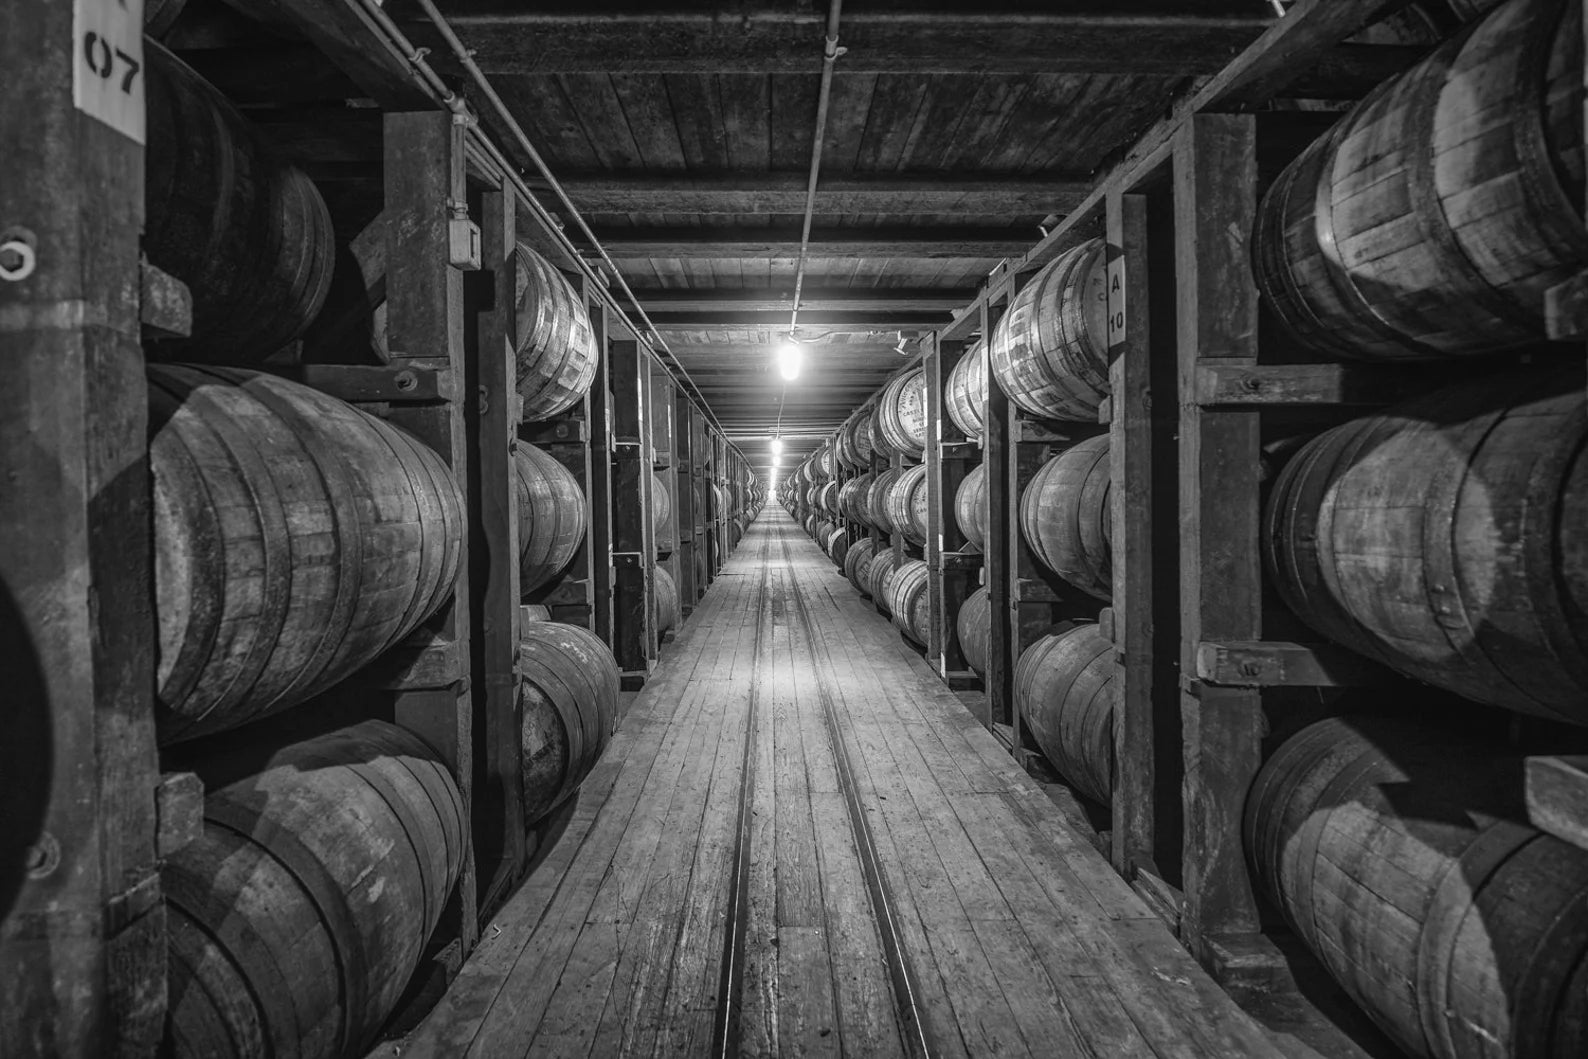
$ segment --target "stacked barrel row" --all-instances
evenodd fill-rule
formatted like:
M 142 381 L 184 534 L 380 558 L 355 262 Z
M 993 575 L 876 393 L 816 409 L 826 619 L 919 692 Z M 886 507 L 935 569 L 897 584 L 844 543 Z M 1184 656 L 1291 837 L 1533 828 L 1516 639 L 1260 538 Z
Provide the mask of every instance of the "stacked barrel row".
M 153 264 L 188 285 L 194 309 L 190 336 L 149 343 L 149 457 L 153 491 L 158 732 L 164 755 L 201 774 L 207 785 L 202 835 L 167 859 L 162 879 L 170 924 L 168 1047 L 174 1055 L 363 1055 L 396 1005 L 462 873 L 471 834 L 462 795 L 443 754 L 413 733 L 385 720 L 368 720 L 302 740 L 317 715 L 359 712 L 357 695 L 327 696 L 451 606 L 469 526 L 461 485 L 445 458 L 389 420 L 260 368 L 290 358 L 326 303 L 336 249 L 329 211 L 311 179 L 275 156 L 248 120 L 203 79 L 155 42 L 146 42 L 148 125 L 145 251 Z M 532 824 L 576 788 L 617 725 L 617 671 L 608 648 L 586 629 L 529 621 L 519 651 L 525 824 Z M 584 400 L 601 354 L 584 304 L 565 278 L 531 250 L 519 246 L 516 366 L 525 420 L 548 420 Z M 583 541 L 587 519 L 579 480 L 545 451 L 524 443 L 516 449 L 516 517 L 524 594 L 552 585 Z M 312 702 L 302 721 L 238 739 L 217 735 Z M 346 364 L 388 359 L 383 335 L 331 351 Z
M 1269 489 L 1262 528 L 1263 564 L 1279 596 L 1315 632 L 1423 683 L 1488 706 L 1578 726 L 1588 723 L 1588 549 L 1578 537 L 1588 503 L 1588 415 L 1581 347 L 1546 346 L 1545 292 L 1588 268 L 1588 230 L 1583 226 L 1583 35 L 1581 2 L 1508 0 L 1379 90 L 1300 155 L 1265 194 L 1254 239 L 1254 272 L 1266 303 L 1294 342 L 1327 359 L 1426 364 L 1427 394 L 1329 429 L 1298 446 Z M 1583 980 L 1588 952 L 1581 916 L 1588 893 L 1588 853 L 1533 828 L 1522 809 L 1521 763 L 1475 728 L 1465 734 L 1441 712 L 1425 718 L 1344 717 L 1318 723 L 1287 740 L 1264 766 L 1246 806 L 1247 851 L 1260 886 L 1349 994 L 1411 1055 L 1575 1055 L 1588 1046 Z M 1455 359 L 1478 364 L 1479 379 L 1442 386 Z M 1406 699 L 1434 699 L 1429 690 L 1408 689 Z M 1546 735 L 1545 751 L 1570 736 Z
M 1311 630 L 1408 678 L 1393 695 L 1342 694 L 1332 710 L 1364 711 L 1289 730 L 1260 772 L 1245 805 L 1245 847 L 1256 884 L 1356 1003 L 1410 1056 L 1571 1056 L 1587 1051 L 1588 853 L 1534 827 L 1522 804 L 1520 748 L 1577 746 L 1568 728 L 1515 726 L 1510 751 L 1499 727 L 1444 695 L 1563 725 L 1588 725 L 1588 554 L 1577 536 L 1588 510 L 1588 404 L 1580 347 L 1547 344 L 1546 292 L 1588 269 L 1588 230 L 1583 226 L 1583 28 L 1580 2 L 1507 0 L 1378 90 L 1297 157 L 1265 191 L 1252 241 L 1255 280 L 1290 358 L 1426 365 L 1424 395 L 1313 434 L 1299 418 L 1265 418 L 1266 436 L 1277 436 L 1261 516 L 1261 562 L 1274 593 Z M 1080 624 L 1042 636 L 1020 657 L 1015 680 L 1021 716 L 1048 759 L 1080 793 L 1107 804 L 1113 793 L 1114 644 L 1093 625 Z M 1109 522 L 1087 514 L 1106 501 L 1106 440 L 1071 446 L 1036 476 L 1021 503 L 1020 524 L 1035 554 L 1069 583 L 1107 600 Z M 1094 414 L 1104 376 L 1063 341 L 1062 310 L 1045 340 L 1041 323 L 1021 329 L 1019 299 L 990 340 L 991 373 L 1013 404 L 1042 418 L 1083 423 Z M 987 604 L 973 596 L 959 626 L 970 653 Z M 1455 359 L 1476 379 L 1448 383 Z

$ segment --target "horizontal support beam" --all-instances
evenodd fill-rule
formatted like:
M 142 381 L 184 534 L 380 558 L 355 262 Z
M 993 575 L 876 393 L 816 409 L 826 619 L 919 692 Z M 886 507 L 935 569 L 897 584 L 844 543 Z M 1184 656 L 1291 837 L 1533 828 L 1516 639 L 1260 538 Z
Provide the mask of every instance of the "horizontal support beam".
M 851 311 L 916 312 L 955 312 L 976 295 L 975 289 L 955 288 L 807 288 L 802 291 L 801 312 Z M 665 290 L 636 289 L 634 293 L 648 312 L 777 312 L 788 313 L 792 304 L 792 290 L 747 289 Z
M 912 331 L 927 330 L 948 322 L 950 310 L 906 312 L 877 310 L 873 311 L 851 311 L 801 312 L 797 321 L 801 329 L 849 328 L 853 331 Z M 764 329 L 788 329 L 791 313 L 786 309 L 766 311 L 654 311 L 647 308 L 647 315 L 658 330 L 665 331 Z
M 1200 642 L 1195 655 L 1196 678 L 1209 684 L 1227 687 L 1326 687 L 1381 686 L 1401 679 L 1385 667 L 1346 648 L 1326 643 L 1307 644 L 1279 641 Z
M 1090 187 L 1084 179 L 1026 180 L 970 180 L 946 176 L 940 179 L 824 179 L 817 189 L 815 214 L 1030 215 L 1064 214 L 1078 204 Z M 659 213 L 801 215 L 805 207 L 807 187 L 806 175 L 781 173 L 687 177 L 571 177 L 562 181 L 572 200 L 583 210 L 594 213 Z
M 912 228 L 858 228 L 813 230 L 808 256 L 881 257 L 916 259 L 960 257 L 993 261 L 1029 251 L 1039 233 L 1028 236 L 1006 229 L 969 229 L 925 226 Z M 612 258 L 765 258 L 794 260 L 799 254 L 800 229 L 792 228 L 631 228 L 596 230 L 596 237 Z
M 842 73 L 1051 73 L 1191 75 L 1215 73 L 1274 21 L 1257 3 L 1240 5 L 1242 13 L 1189 14 L 1171 4 L 1093 2 L 1044 11 L 984 9 L 973 12 L 943 12 L 900 9 L 845 11 L 840 38 L 847 50 L 836 67 Z M 487 74 L 538 74 L 587 72 L 704 73 L 819 73 L 825 13 L 812 6 L 750 5 L 727 12 L 606 6 L 570 11 L 529 10 L 508 0 L 451 5 L 449 20 Z M 429 44 L 437 38 L 427 24 L 410 23 L 409 31 Z

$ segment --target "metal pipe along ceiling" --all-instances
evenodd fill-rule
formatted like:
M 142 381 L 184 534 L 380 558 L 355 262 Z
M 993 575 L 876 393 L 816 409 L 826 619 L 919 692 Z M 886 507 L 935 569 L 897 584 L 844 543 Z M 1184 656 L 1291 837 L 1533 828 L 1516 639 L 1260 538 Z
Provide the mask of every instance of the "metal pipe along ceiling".
M 838 47 L 842 0 L 831 0 L 827 21 L 823 62 L 808 180 L 789 329 L 791 339 L 797 326 L 804 274 L 813 222 L 814 209 L 829 109 L 832 82 L 836 60 L 846 49 Z

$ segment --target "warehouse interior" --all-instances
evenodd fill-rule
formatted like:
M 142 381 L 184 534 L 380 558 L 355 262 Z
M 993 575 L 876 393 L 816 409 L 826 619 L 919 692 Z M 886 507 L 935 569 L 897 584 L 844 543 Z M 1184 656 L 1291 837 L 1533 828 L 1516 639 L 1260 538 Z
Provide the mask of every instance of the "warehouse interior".
M 14 370 L 0 405 L 0 652 L 13 703 L 0 771 L 0 1057 L 980 1056 L 1349 1059 L 1577 1059 L 1588 1054 L 1588 546 L 1588 233 L 1582 0 L 90 0 L 1 4 L 0 351 Z

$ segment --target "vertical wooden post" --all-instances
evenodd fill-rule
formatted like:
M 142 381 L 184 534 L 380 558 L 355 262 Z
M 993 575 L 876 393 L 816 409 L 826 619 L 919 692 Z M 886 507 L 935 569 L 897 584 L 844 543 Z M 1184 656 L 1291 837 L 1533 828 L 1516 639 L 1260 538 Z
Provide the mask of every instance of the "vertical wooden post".
M 657 555 L 658 565 L 666 571 L 673 581 L 681 607 L 684 599 L 681 545 L 680 492 L 675 471 L 677 462 L 678 434 L 676 415 L 677 389 L 670 375 L 658 364 L 651 364 L 651 416 L 654 476 L 665 493 L 669 512 L 669 540 L 658 540 Z
M 699 407 L 691 406 L 692 489 L 695 518 L 695 588 L 697 600 L 704 595 L 713 576 L 711 561 L 711 495 L 709 485 L 711 455 L 705 418 Z
M 1119 704 L 1115 716 L 1115 782 L 1112 807 L 1112 862 L 1127 879 L 1144 869 L 1176 885 L 1180 882 L 1181 754 L 1178 673 L 1178 456 L 1175 436 L 1177 409 L 1171 401 L 1152 402 L 1151 393 L 1172 393 L 1176 384 L 1174 230 L 1168 189 L 1148 195 L 1111 192 L 1107 200 L 1109 323 L 1111 393 L 1110 457 L 1113 492 L 1112 508 L 1114 634 L 1118 663 Z
M 10 74 L 0 130 L 7 170 L 0 184 L 0 261 L 12 275 L 0 279 L 0 348 L 5 349 L 5 383 L 0 397 L 0 631 L 9 704 L 0 758 L 0 1055 L 152 1056 L 160 1044 L 165 1004 L 165 920 L 155 850 L 157 767 L 152 709 L 154 668 L 146 385 L 140 345 L 138 237 L 143 215 L 142 78 L 116 76 L 129 124 L 114 127 L 73 107 L 73 64 L 84 61 L 71 4 L 0 4 L 0 57 Z M 143 28 L 136 3 L 116 44 L 137 55 Z
M 978 680 L 966 663 L 958 640 L 956 616 L 973 587 L 975 576 L 983 557 L 960 553 L 967 542 L 961 531 L 954 511 L 958 492 L 968 471 L 979 458 L 978 443 L 967 438 L 948 414 L 946 390 L 949 377 L 966 352 L 964 341 L 937 341 L 934 334 L 924 360 L 927 388 L 928 539 L 926 553 L 929 569 L 928 587 L 932 629 L 928 657 L 941 678 L 953 688 L 970 688 Z
M 686 394 L 679 392 L 674 396 L 675 418 L 675 449 L 673 470 L 677 543 L 678 589 L 682 614 L 687 617 L 694 609 L 699 597 L 696 551 L 699 546 L 696 525 L 698 521 L 694 466 L 695 411 Z
M 655 552 L 651 512 L 651 466 L 647 421 L 648 365 L 634 340 L 615 340 L 610 343 L 610 372 L 612 384 L 611 429 L 611 501 L 613 585 L 613 648 L 626 689 L 635 690 L 644 685 L 656 654 L 653 608 Z
M 520 553 L 515 456 L 522 401 L 516 391 L 516 205 L 513 192 L 491 189 L 480 195 L 482 270 L 469 276 L 466 285 L 470 327 L 464 393 L 479 398 L 461 402 L 469 439 L 469 585 L 474 632 L 470 650 L 477 778 L 473 832 L 476 866 L 481 881 L 481 912 L 487 916 L 506 897 L 526 859 L 525 826 L 521 796 L 521 734 L 517 701 L 516 658 L 520 635 Z
M 1257 359 L 1258 303 L 1247 246 L 1255 218 L 1257 176 L 1255 122 L 1251 116 L 1198 115 L 1179 131 L 1174 146 L 1175 237 L 1178 298 L 1181 661 L 1185 767 L 1185 900 L 1182 934 L 1199 959 L 1214 963 L 1218 936 L 1254 933 L 1259 929 L 1258 911 L 1242 850 L 1242 811 L 1247 791 L 1260 763 L 1262 720 L 1259 693 L 1252 689 L 1214 687 L 1192 679 L 1199 641 L 1261 639 L 1260 565 L 1252 559 L 1258 552 L 1259 431 L 1256 411 L 1203 409 L 1194 399 L 1196 373 L 1202 365 L 1249 365 Z
M 614 630 L 613 463 L 614 455 L 612 417 L 613 390 L 608 318 L 604 303 L 597 302 L 592 308 L 592 326 L 600 358 L 598 370 L 589 393 L 589 445 L 591 473 L 588 514 L 587 542 L 590 566 L 594 576 L 593 603 L 593 631 L 615 652 L 617 643 Z
M 387 269 L 388 342 L 394 366 L 409 358 L 443 357 L 456 378 L 467 377 L 464 334 L 463 273 L 450 263 L 449 205 L 465 202 L 463 127 L 449 112 L 388 113 L 384 118 Z M 466 674 L 460 673 L 444 687 L 406 689 L 395 694 L 394 713 L 397 722 L 421 734 L 448 759 L 472 819 L 473 777 L 472 705 Z M 390 417 L 446 459 L 465 492 L 470 480 L 465 416 L 457 401 L 433 404 L 393 406 Z M 471 632 L 471 578 L 461 576 L 453 600 L 418 636 L 430 635 L 434 648 L 468 658 Z M 456 908 L 448 912 L 440 930 L 460 937 L 464 950 L 471 948 L 476 934 L 476 880 L 472 848 L 466 856 Z M 460 569 L 472 570 L 467 539 Z
M 1019 648 L 1015 614 L 1017 603 L 1013 591 L 1018 557 L 1017 474 L 1015 446 L 1017 426 L 1015 409 L 996 381 L 990 378 L 983 445 L 988 503 L 985 568 L 992 621 L 985 678 L 987 714 L 981 720 L 990 729 L 995 723 L 1012 724 L 1013 715 L 1013 671 Z M 1007 306 L 986 300 L 981 307 L 981 336 L 986 342 Z

